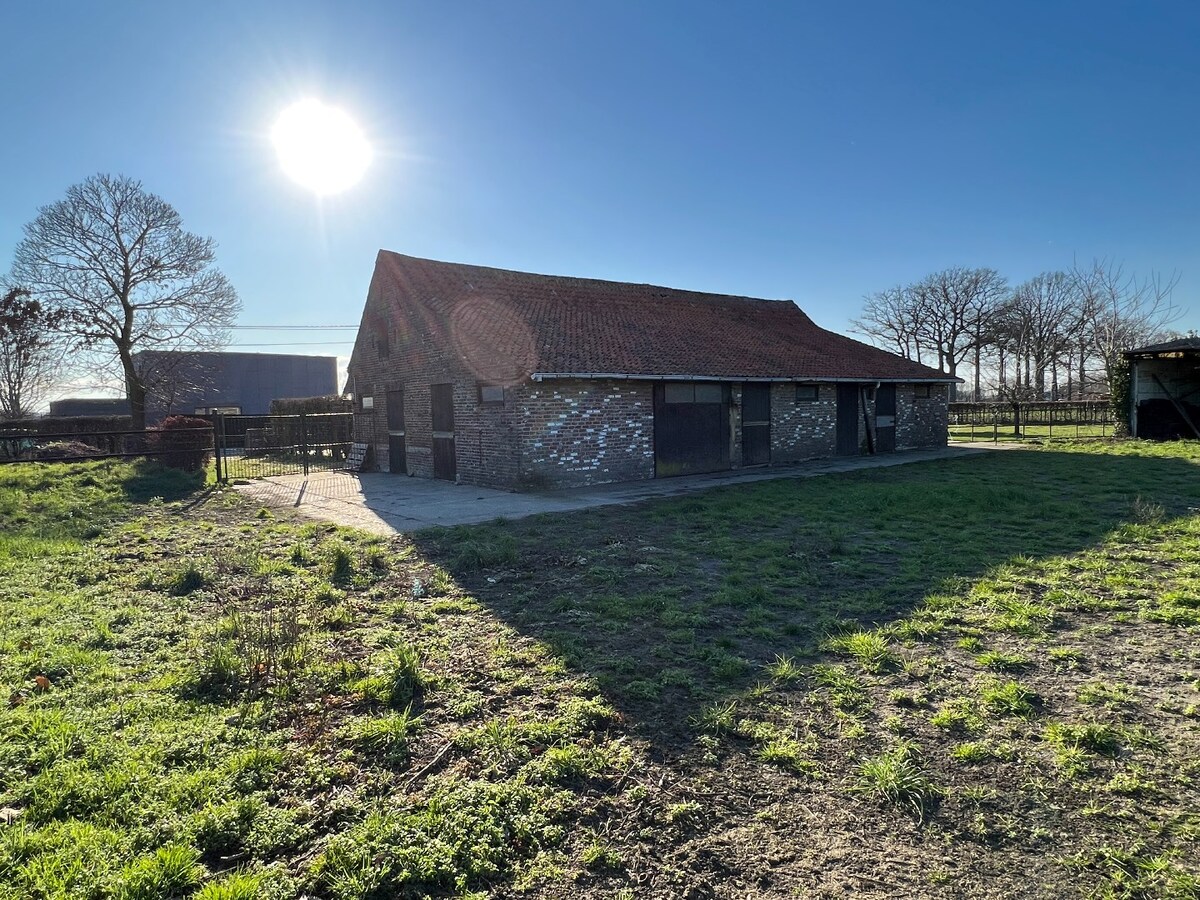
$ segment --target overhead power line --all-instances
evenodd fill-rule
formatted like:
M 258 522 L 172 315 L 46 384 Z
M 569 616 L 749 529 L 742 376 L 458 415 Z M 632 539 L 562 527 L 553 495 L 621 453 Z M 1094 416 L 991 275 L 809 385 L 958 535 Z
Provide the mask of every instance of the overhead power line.
M 266 330 L 271 331 L 294 330 L 353 330 L 358 328 L 358 325 L 232 325 L 227 327 L 238 330 Z
M 351 345 L 356 342 L 348 340 L 335 340 L 333 341 L 286 342 L 252 343 L 243 343 L 229 344 L 230 347 L 261 347 L 284 346 L 319 346 L 342 345 Z

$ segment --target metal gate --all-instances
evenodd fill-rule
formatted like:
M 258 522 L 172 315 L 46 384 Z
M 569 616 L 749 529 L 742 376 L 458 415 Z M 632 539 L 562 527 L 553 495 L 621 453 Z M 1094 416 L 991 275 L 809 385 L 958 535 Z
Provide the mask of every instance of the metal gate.
M 353 436 L 353 413 L 315 413 L 291 415 L 219 415 L 211 417 L 215 430 L 217 477 L 221 480 L 292 474 L 309 474 L 313 471 L 336 471 L 350 468 L 348 459 Z

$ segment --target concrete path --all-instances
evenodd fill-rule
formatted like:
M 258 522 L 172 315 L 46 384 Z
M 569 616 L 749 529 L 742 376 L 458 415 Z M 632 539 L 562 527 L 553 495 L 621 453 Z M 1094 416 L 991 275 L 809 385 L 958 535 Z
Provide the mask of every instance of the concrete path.
M 309 517 L 387 535 L 429 527 L 479 523 L 498 518 L 520 518 L 541 513 L 562 512 L 615 504 L 628 504 L 658 497 L 677 496 L 724 485 L 784 478 L 800 478 L 928 461 L 959 458 L 984 453 L 991 447 L 952 448 L 902 452 L 887 455 L 819 460 L 786 466 L 609 485 L 555 492 L 517 493 L 383 473 L 326 473 L 270 477 L 236 484 L 236 489 L 266 507 L 290 507 Z

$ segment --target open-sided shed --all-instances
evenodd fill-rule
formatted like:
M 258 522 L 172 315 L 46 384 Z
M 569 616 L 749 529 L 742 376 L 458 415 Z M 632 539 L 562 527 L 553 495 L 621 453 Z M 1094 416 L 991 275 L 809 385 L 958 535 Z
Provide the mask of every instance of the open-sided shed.
M 1125 357 L 1130 361 L 1131 393 L 1130 432 L 1137 437 L 1164 440 L 1184 438 L 1200 438 L 1200 337 L 1193 336 L 1125 351 Z

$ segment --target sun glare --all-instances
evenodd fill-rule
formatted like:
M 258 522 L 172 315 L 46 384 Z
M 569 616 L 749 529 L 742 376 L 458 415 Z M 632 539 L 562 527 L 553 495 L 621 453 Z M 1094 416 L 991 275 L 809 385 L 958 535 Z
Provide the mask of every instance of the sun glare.
M 272 130 L 272 140 L 284 172 L 297 183 L 321 196 L 339 193 L 355 185 L 362 177 L 372 158 L 371 147 L 359 127 L 345 111 L 313 99 L 306 99 L 291 105 L 280 114 Z

